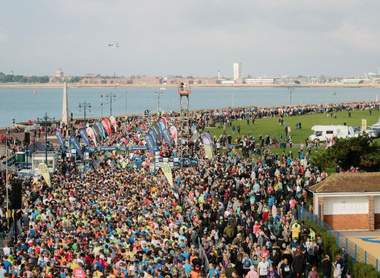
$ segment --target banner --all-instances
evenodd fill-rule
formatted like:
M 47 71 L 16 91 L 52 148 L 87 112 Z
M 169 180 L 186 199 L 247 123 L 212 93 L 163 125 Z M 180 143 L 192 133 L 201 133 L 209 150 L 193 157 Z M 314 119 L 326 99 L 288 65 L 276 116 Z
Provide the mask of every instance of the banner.
M 146 142 L 149 149 L 152 154 L 153 155 L 154 155 L 154 151 L 155 149 L 154 144 L 155 146 L 154 141 L 154 140 L 151 135 L 147 134 L 145 137 Z
M 192 166 L 196 167 L 199 166 L 199 159 L 184 158 L 180 160 L 181 165 L 185 167 L 194 167 Z
M 63 138 L 63 136 L 60 130 L 56 130 L 56 136 L 61 146 L 63 152 L 65 152 L 65 146 Z
M 158 123 L 157 122 L 153 124 L 152 127 L 155 131 L 158 136 L 159 140 L 162 141 L 162 134 Z
M 46 164 L 44 163 L 39 163 L 38 166 L 38 170 L 39 168 L 40 172 L 44 179 L 47 185 L 50 186 L 51 184 L 49 171 Z
M 101 122 L 99 121 L 95 121 L 95 123 L 94 123 L 98 128 L 103 139 L 107 138 L 106 137 L 106 134 L 103 126 Z
M 83 155 L 81 151 L 81 148 L 78 141 L 76 137 L 72 135 L 71 137 L 70 135 L 70 143 L 75 147 L 77 154 L 81 157 L 79 158 L 83 159 Z
M 95 145 L 97 144 L 97 142 L 93 129 L 90 127 L 89 126 L 86 130 L 87 135 L 91 138 Z
M 163 133 L 163 131 L 166 127 L 163 121 L 159 121 L 157 122 L 160 129 L 161 133 Z
M 115 132 L 117 132 L 117 124 L 114 116 L 110 116 L 109 118 L 111 123 L 114 128 Z
M 178 133 L 177 128 L 175 126 L 171 126 L 169 130 L 170 130 L 171 135 L 174 140 L 174 141 L 177 146 L 178 136 L 177 138 Z
M 77 164 L 78 174 L 83 174 L 85 170 L 85 166 L 82 162 Z
M 205 146 L 212 146 L 212 142 L 209 138 L 208 136 L 204 135 L 202 135 L 202 141 Z
M 113 146 L 109 146 L 91 147 L 85 148 L 85 151 L 91 152 L 104 151 L 140 151 L 149 150 L 148 146 L 137 145 L 135 146 L 119 146 L 121 147 Z
M 148 131 L 148 134 L 151 135 L 154 141 L 155 145 L 155 149 L 158 149 L 158 145 L 157 136 L 156 132 L 152 129 Z
M 362 119 L 362 130 L 366 130 L 367 128 L 367 119 Z
M 164 117 L 162 117 L 158 120 L 161 121 L 164 123 L 166 129 L 168 126 L 168 122 L 166 118 Z
M 163 135 L 169 146 L 170 149 L 171 147 L 171 141 L 170 134 L 168 130 L 168 129 L 165 128 L 163 131 Z
M 79 129 L 79 132 L 81 136 L 83 141 L 87 146 L 88 147 L 90 146 L 90 142 L 88 137 L 86 133 L 86 130 L 84 128 L 80 128 L 82 129 Z
M 93 125 L 92 128 L 96 139 L 100 144 L 102 140 L 102 136 L 99 129 L 96 125 Z
M 170 165 L 166 162 L 164 162 L 163 164 L 162 162 L 161 168 L 170 185 L 173 187 L 173 183 L 172 172 Z
M 112 130 L 110 121 L 107 119 L 103 119 L 102 122 L 102 124 L 108 136 L 110 136 L 112 134 Z
M 211 159 L 213 157 L 212 146 L 208 145 L 204 145 L 205 153 L 208 159 Z
M 206 131 L 204 131 L 203 134 L 203 136 L 206 136 L 210 141 L 212 145 L 212 143 L 213 141 L 210 133 Z

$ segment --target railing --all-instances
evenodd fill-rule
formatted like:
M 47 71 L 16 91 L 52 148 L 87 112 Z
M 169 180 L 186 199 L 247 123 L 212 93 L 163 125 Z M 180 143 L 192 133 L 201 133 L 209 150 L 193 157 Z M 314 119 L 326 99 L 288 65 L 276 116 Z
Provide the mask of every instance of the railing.
M 356 262 L 362 262 L 366 264 L 370 264 L 374 266 L 377 272 L 379 269 L 379 260 L 362 248 L 356 244 L 343 232 L 334 230 L 331 226 L 320 219 L 320 217 L 310 212 L 303 207 L 299 206 L 298 213 L 298 219 L 303 221 L 306 220 L 311 220 L 313 221 L 329 232 L 330 235 L 334 236 L 337 240 L 337 246 L 342 248 L 344 247 L 351 258 Z

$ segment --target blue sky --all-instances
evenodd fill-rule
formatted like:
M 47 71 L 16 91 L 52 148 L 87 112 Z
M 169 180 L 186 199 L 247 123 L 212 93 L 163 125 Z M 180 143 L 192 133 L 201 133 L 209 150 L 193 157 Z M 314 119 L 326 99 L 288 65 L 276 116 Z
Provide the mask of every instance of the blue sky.
M 254 76 L 311 75 L 353 76 L 377 71 L 380 61 L 380 0 L 322 0 L 318 1 L 300 0 L 143 0 L 136 1 L 124 0 L 32 0 L 4 1 L 0 5 L 0 72 L 30 75 L 52 75 L 59 67 L 68 75 L 81 75 L 85 73 L 99 73 L 105 75 L 159 75 L 163 76 L 170 75 L 216 76 L 218 70 L 225 76 L 232 76 L 232 62 L 243 62 L 243 76 L 250 75 Z M 120 42 L 120 48 L 108 48 L 108 42 Z

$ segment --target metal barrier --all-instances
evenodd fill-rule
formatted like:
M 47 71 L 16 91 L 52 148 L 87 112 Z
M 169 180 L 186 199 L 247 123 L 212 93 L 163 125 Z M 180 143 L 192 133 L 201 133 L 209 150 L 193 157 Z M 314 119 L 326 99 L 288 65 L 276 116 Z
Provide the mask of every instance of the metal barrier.
M 334 236 L 337 240 L 337 246 L 343 248 L 341 247 L 345 247 L 347 252 L 352 259 L 356 262 L 362 262 L 366 264 L 370 264 L 374 266 L 377 272 L 379 269 L 379 260 L 362 248 L 356 244 L 351 240 L 349 238 L 344 232 L 337 231 L 333 229 L 330 225 L 321 220 L 317 215 L 315 215 L 299 205 L 298 210 L 298 219 L 303 220 L 309 220 L 313 221 L 330 233 L 328 234 Z

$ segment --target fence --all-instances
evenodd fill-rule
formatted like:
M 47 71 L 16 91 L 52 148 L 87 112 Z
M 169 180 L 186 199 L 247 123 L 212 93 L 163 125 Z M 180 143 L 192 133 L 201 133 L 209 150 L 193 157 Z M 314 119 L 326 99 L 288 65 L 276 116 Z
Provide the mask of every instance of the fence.
M 376 271 L 379 271 L 379 260 L 362 248 L 349 239 L 349 236 L 348 236 L 342 232 L 334 230 L 330 225 L 322 221 L 320 217 L 310 212 L 303 207 L 299 206 L 298 213 L 298 219 L 303 220 L 301 221 L 307 220 L 311 220 L 313 221 L 329 232 L 330 235 L 334 236 L 337 240 L 337 246 L 343 248 L 344 246 L 349 256 L 356 262 L 362 262 L 366 264 L 371 264 L 375 267 Z

